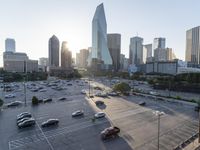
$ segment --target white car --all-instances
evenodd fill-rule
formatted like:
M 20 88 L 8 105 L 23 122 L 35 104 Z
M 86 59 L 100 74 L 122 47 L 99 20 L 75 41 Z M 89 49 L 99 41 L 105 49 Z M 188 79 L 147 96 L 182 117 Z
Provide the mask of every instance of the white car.
M 14 94 L 9 94 L 4 96 L 6 97 L 4 98 L 13 98 L 17 96 Z
M 42 89 L 38 92 L 46 92 L 48 90 L 44 89 Z
M 81 91 L 82 94 L 86 94 L 86 91 L 84 90 Z
M 99 112 L 95 114 L 94 117 L 96 118 L 100 118 L 105 117 L 105 113 L 103 112 Z

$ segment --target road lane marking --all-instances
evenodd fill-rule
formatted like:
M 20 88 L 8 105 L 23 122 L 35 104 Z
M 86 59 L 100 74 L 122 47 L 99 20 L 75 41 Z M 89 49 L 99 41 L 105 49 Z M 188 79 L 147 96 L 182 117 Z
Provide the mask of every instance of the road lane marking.
M 109 120 L 98 121 L 98 120 L 94 123 L 93 123 L 90 121 L 86 121 L 82 123 L 68 126 L 63 128 L 49 131 L 43 132 L 46 138 L 42 137 L 43 134 L 41 133 L 26 137 L 20 138 L 15 140 L 9 141 L 9 150 L 19 149 L 19 148 L 31 143 L 33 143 L 45 140 L 46 139 L 54 137 L 62 134 L 66 134 L 78 131 L 79 130 L 90 127 L 95 125 L 99 125 L 105 123 L 109 122 L 107 121 Z M 38 135 L 41 138 L 37 138 Z M 31 139 L 32 140 L 27 140 L 27 139 Z

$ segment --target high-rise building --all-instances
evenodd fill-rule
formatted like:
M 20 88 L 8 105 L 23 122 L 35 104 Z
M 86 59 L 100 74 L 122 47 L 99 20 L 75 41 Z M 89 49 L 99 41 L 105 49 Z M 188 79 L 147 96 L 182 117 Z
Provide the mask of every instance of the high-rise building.
M 76 66 L 79 67 L 80 67 L 80 53 L 76 53 Z
M 58 38 L 54 35 L 49 39 L 49 67 L 59 67 L 59 42 Z
M 107 37 L 107 43 L 108 47 L 113 63 L 114 70 L 117 71 L 120 69 L 120 61 L 121 45 L 121 35 L 119 34 L 108 34 Z
M 5 51 L 8 52 L 15 52 L 15 40 L 10 38 L 7 38 L 5 41 Z
M 44 66 L 48 66 L 48 58 L 42 57 L 40 58 L 39 59 L 39 65 Z
M 194 64 L 200 64 L 200 26 L 198 26 L 186 31 L 186 45 L 185 60 Z
M 143 45 L 143 61 L 145 64 L 147 60 L 148 61 L 151 57 L 152 59 L 152 44 L 145 44 L 147 45 Z
M 81 49 L 79 55 L 79 67 L 84 68 L 88 67 L 87 66 L 87 61 L 89 54 L 89 50 L 85 49 Z
M 93 63 L 89 63 L 91 66 L 91 68 L 98 69 L 105 69 L 107 70 L 111 68 L 112 66 L 112 59 L 109 52 L 107 45 L 107 26 L 104 9 L 103 3 L 98 6 L 97 6 L 92 22 L 92 50 L 90 60 Z
M 160 48 L 156 48 L 154 51 L 154 60 L 157 61 L 166 61 L 167 59 L 167 54 L 166 49 Z
M 145 63 L 143 61 L 143 38 L 139 37 L 135 36 L 137 37 L 134 37 L 130 39 L 129 52 L 129 62 L 130 64 L 134 64 L 137 65 Z
M 67 42 L 65 41 L 62 42 L 61 51 L 61 68 L 65 68 L 65 69 L 73 67 L 72 66 L 72 55 L 71 50 L 70 52 L 67 46 Z
M 169 61 L 176 59 L 176 57 L 172 49 L 173 48 L 166 48 L 166 60 Z
M 154 50 L 158 48 L 161 49 L 165 49 L 166 41 L 166 39 L 161 37 L 157 38 L 154 38 L 154 40 L 153 47 L 154 45 Z

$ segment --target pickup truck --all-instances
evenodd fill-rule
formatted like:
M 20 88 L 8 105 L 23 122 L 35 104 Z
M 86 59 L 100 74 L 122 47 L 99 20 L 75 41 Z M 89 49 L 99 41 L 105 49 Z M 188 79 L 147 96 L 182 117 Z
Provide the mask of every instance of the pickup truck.
M 110 127 L 105 129 L 101 132 L 101 136 L 102 140 L 105 140 L 109 138 L 117 136 L 120 131 L 121 130 L 117 127 Z

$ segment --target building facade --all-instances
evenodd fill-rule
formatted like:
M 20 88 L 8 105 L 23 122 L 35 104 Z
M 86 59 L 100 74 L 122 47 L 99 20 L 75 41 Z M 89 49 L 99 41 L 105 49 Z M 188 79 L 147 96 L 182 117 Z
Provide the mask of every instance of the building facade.
M 112 59 L 113 65 L 113 67 L 114 71 L 118 71 L 120 68 L 120 62 L 121 46 L 121 34 L 108 34 L 107 37 L 107 43 L 110 54 Z
M 62 42 L 61 51 L 61 68 L 66 68 L 64 69 L 69 68 L 73 67 L 72 66 L 72 55 L 71 50 L 70 52 L 67 46 L 67 42 L 65 41 Z
M 153 44 L 154 48 L 153 47 L 154 50 L 158 48 L 161 49 L 165 49 L 166 41 L 166 39 L 161 37 L 157 38 L 154 38 L 154 40 Z
M 151 57 L 152 59 L 152 44 L 145 44 L 147 45 L 143 45 L 143 61 L 144 63 L 148 62 L 148 59 L 149 61 Z
M 129 63 L 132 64 L 136 65 L 136 66 L 140 64 L 141 64 L 145 63 L 143 61 L 143 38 L 139 37 L 135 36 L 137 37 L 134 37 L 130 39 L 129 52 Z
M 49 39 L 49 67 L 59 67 L 59 47 L 60 47 L 58 38 L 54 35 Z
M 36 60 L 30 60 L 27 55 L 26 53 L 18 53 L 8 52 L 4 52 L 3 56 L 4 70 L 10 72 L 35 72 L 33 71 L 37 72 L 38 70 L 38 61 Z
M 95 68 L 108 70 L 109 69 L 112 67 L 112 59 L 107 46 L 107 26 L 104 9 L 103 3 L 98 6 L 97 6 L 92 22 L 92 48 L 90 60 L 91 61 L 90 66 Z M 93 66 L 95 65 L 96 67 Z
M 186 31 L 186 45 L 185 60 L 194 64 L 200 64 L 200 26 L 196 27 L 195 27 Z
M 8 52 L 15 52 L 16 51 L 15 48 L 15 40 L 10 38 L 7 38 L 5 41 L 5 51 Z

